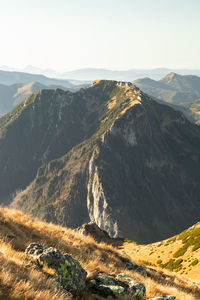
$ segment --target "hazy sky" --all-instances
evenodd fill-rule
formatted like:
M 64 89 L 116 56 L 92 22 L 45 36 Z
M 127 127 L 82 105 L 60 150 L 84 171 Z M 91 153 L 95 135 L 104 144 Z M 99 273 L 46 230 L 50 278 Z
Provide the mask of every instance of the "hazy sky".
M 32 65 L 44 68 L 51 68 L 62 71 L 90 67 L 117 69 L 148 68 L 162 67 L 177 68 L 200 68 L 200 0 L 0 0 L 0 65 L 5 65 L 22 68 L 27 65 Z

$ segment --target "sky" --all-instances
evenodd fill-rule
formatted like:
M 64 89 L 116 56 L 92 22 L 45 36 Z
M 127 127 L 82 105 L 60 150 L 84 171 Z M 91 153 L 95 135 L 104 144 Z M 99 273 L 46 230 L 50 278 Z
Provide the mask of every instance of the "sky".
M 66 71 L 83 68 L 103 68 L 115 70 L 140 69 L 164 67 L 173 68 L 200 68 L 200 0 L 0 0 L 0 65 L 5 65 L 20 68 L 31 65 L 43 68 L 49 68 L 59 71 Z

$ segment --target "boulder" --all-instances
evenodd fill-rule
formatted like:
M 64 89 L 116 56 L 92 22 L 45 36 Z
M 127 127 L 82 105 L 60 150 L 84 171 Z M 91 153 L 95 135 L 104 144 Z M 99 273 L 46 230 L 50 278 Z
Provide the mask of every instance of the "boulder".
M 25 250 L 26 254 L 30 256 L 36 264 L 42 267 L 46 265 L 50 268 L 55 269 L 57 274 L 57 282 L 65 289 L 70 292 L 74 294 L 84 289 L 85 288 L 86 278 L 87 273 L 81 266 L 79 262 L 74 259 L 68 254 L 62 255 L 59 250 L 51 247 L 47 248 L 41 245 L 36 243 L 32 243 Z
M 124 282 L 128 284 L 129 287 L 128 292 L 131 296 L 134 296 L 138 298 L 139 299 L 143 297 L 144 297 L 146 290 L 145 286 L 143 284 L 136 281 L 131 277 L 123 273 L 121 273 L 117 275 L 117 279 L 123 280 Z
M 89 235 L 93 237 L 95 241 L 99 243 L 102 242 L 109 244 L 113 244 L 112 245 L 117 247 L 123 244 L 124 240 L 123 238 L 111 238 L 108 233 L 104 230 L 101 229 L 95 222 L 91 221 L 91 222 L 83 224 L 83 225 L 75 229 L 78 232 L 86 236 L 88 236 Z
M 111 297 L 116 298 L 127 295 L 133 297 L 135 298 L 133 299 L 141 299 L 145 294 L 145 290 L 146 292 L 145 286 L 141 283 L 137 282 L 132 278 L 122 273 L 116 275 L 104 273 L 99 273 L 91 279 L 90 279 L 89 283 L 89 287 L 91 288 L 93 292 L 105 298 Z

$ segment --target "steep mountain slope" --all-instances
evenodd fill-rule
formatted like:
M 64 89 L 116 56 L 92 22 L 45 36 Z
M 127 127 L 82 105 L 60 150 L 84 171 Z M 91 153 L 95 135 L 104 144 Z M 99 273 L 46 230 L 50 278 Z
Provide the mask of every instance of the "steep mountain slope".
M 179 234 L 168 239 L 156 243 L 145 245 L 138 245 L 131 241 L 127 241 L 124 243 L 123 250 L 131 257 L 139 261 L 158 268 L 167 269 L 171 271 L 176 272 L 189 278 L 197 280 L 200 280 L 199 268 L 200 262 L 200 223 L 197 223 Z
M 134 81 L 134 84 L 142 90 L 150 95 L 163 100 L 171 103 L 178 104 L 184 102 L 190 102 L 195 100 L 200 97 L 200 77 L 197 76 L 187 75 L 182 76 L 175 73 L 170 73 L 162 79 L 157 81 L 149 78 L 145 78 Z
M 0 119 L 0 164 L 1 168 L 0 181 L 0 197 L 1 201 L 5 202 L 9 195 L 14 192 L 17 188 L 24 188 L 34 177 L 38 167 L 47 162 L 63 155 L 75 145 L 88 136 L 89 131 L 95 129 L 95 123 L 91 124 L 94 126 L 92 129 L 89 125 L 83 123 L 88 116 L 85 102 L 82 96 L 83 94 L 81 91 L 74 94 L 57 89 L 58 90 L 43 90 L 32 95 L 19 105 L 11 112 Z M 81 117 L 84 112 L 84 118 Z
M 125 236 L 140 242 L 150 242 L 163 239 L 177 233 L 193 224 L 199 220 L 199 212 L 200 144 L 200 128 L 196 125 L 191 123 L 179 112 L 165 105 L 157 103 L 130 83 L 110 81 L 96 81 L 91 88 L 73 95 L 80 96 L 80 101 L 72 101 L 80 115 L 81 122 L 79 128 L 87 128 L 87 134 L 83 133 L 78 139 L 84 141 L 72 148 L 72 142 L 68 153 L 62 157 L 50 162 L 39 169 L 34 180 L 25 191 L 19 194 L 15 200 L 15 206 L 45 220 L 51 221 L 72 227 L 76 227 L 90 220 L 95 221 L 101 229 L 105 230 L 113 237 Z M 82 102 L 83 107 L 79 108 Z
M 0 116 L 5 114 L 12 110 L 14 106 L 18 104 L 24 100 L 33 93 L 39 91 L 43 89 L 52 89 L 61 88 L 65 90 L 67 90 L 68 89 L 63 87 L 57 86 L 48 86 L 41 84 L 37 82 L 30 82 L 23 84 L 19 83 L 11 85 L 4 85 L 0 84 Z M 77 90 L 80 87 L 76 87 Z

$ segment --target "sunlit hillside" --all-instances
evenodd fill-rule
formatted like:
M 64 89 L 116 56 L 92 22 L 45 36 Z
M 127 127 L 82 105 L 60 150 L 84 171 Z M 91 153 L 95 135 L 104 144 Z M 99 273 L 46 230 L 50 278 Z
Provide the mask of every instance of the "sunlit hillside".
M 124 249 L 131 257 L 136 259 L 153 267 L 161 269 L 167 269 L 181 275 L 194 280 L 200 280 L 200 223 L 198 223 L 193 226 L 178 235 L 160 242 L 150 244 L 146 245 L 137 245 L 133 242 L 129 241 L 125 242 Z
M 128 271 L 125 267 L 124 262 L 128 260 L 122 249 L 118 249 L 113 246 L 95 242 L 92 237 L 86 237 L 72 230 L 62 227 L 34 220 L 22 213 L 18 211 L 0 207 L 0 299 L 12 299 L 19 300 L 32 299 L 53 300 L 57 299 L 62 300 L 70 298 L 54 285 L 54 275 L 53 271 L 47 268 L 40 269 L 29 266 L 29 260 L 24 251 L 27 246 L 32 242 L 37 242 L 43 245 L 56 247 L 63 253 L 67 253 L 80 262 L 82 266 L 88 273 L 88 278 L 101 271 L 115 274 L 123 272 L 145 285 L 146 289 L 146 300 L 156 296 L 173 295 L 180 299 L 185 299 L 190 300 L 195 299 L 199 299 L 200 295 L 199 289 L 200 285 L 198 282 L 194 282 L 182 279 L 173 274 L 165 278 L 163 274 L 158 272 L 153 272 L 147 268 L 147 276 L 143 276 L 135 271 Z M 86 291 L 80 295 L 75 299 L 102 299 Z M 133 255 L 134 260 L 137 257 Z M 129 299 L 124 296 L 123 299 Z

